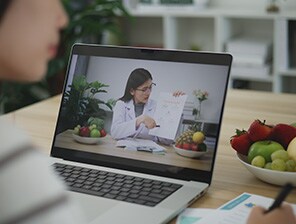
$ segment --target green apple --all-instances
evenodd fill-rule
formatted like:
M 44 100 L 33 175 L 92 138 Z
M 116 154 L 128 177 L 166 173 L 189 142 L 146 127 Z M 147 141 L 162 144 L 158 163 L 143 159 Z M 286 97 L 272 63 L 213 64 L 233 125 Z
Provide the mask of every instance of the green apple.
M 263 156 L 265 159 L 266 163 L 271 162 L 271 154 L 276 151 L 279 150 L 284 150 L 283 146 L 277 142 L 268 140 L 264 140 L 262 141 L 258 141 L 253 143 L 250 147 L 248 154 L 248 160 L 250 164 L 253 159 L 253 158 L 259 155 Z
M 97 129 L 92 129 L 90 133 L 90 137 L 97 138 L 101 136 L 100 131 Z

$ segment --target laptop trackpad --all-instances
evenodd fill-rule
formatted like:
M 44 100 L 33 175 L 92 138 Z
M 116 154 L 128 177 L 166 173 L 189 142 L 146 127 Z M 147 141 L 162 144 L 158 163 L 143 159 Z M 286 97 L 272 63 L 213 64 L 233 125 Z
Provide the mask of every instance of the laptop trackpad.
M 76 204 L 80 207 L 81 207 L 82 212 L 88 222 L 89 222 L 96 218 L 100 215 L 111 209 L 111 208 L 116 206 L 119 202 L 106 199 L 99 197 L 94 196 L 80 193 L 72 192 L 70 192 L 70 196 L 72 200 L 74 200 Z

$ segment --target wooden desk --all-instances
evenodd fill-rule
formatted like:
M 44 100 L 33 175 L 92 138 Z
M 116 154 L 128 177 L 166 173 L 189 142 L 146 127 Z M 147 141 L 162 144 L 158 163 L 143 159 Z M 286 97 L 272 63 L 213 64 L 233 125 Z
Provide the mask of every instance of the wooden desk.
M 213 182 L 208 192 L 201 198 L 194 203 L 191 207 L 208 208 L 216 208 L 244 192 L 248 192 L 274 198 L 280 187 L 265 183 L 255 177 L 245 169 L 235 157 L 235 153 L 231 148 L 229 142 L 230 136 L 233 135 L 236 128 L 248 128 L 251 122 L 255 119 L 267 120 L 267 123 L 289 123 L 296 122 L 296 95 L 288 94 L 276 94 L 263 92 L 234 90 L 229 90 L 227 98 L 220 138 L 216 163 L 214 170 Z M 60 95 L 52 98 L 3 116 L 0 119 L 7 118 L 25 129 L 32 137 L 35 143 L 43 148 L 45 152 L 49 153 L 50 148 L 60 101 Z M 296 203 L 296 189 L 294 192 L 288 196 L 287 201 Z

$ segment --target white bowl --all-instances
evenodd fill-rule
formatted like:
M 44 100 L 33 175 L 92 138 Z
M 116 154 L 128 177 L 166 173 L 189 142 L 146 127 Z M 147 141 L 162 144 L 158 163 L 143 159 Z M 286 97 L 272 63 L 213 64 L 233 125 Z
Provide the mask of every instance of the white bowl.
M 206 151 L 195 151 L 183 149 L 179 148 L 174 145 L 173 144 L 174 150 L 175 148 L 176 153 L 182 156 L 192 158 L 198 158 L 206 154 L 208 152 Z
M 278 185 L 282 186 L 289 182 L 295 186 L 296 184 L 296 172 L 280 171 L 271 170 L 258 167 L 252 165 L 247 162 L 247 156 L 237 153 L 237 157 L 240 162 L 253 174 L 259 179 L 263 181 L 271 184 Z
M 74 134 L 72 134 L 73 137 L 77 142 L 85 144 L 97 144 L 99 142 L 100 138 L 88 137 L 84 137 Z

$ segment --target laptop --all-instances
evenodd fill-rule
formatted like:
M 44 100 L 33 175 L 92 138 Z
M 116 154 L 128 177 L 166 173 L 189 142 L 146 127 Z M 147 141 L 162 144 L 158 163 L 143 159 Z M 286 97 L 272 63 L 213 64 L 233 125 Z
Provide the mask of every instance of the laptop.
M 199 52 L 180 50 L 171 50 L 136 47 L 130 47 L 84 44 L 75 44 L 72 48 L 65 80 L 64 88 L 51 150 L 55 170 L 63 179 L 68 187 L 70 196 L 79 204 L 89 223 L 167 223 L 207 191 L 211 184 L 217 151 L 224 106 L 232 60 L 232 56 L 225 53 Z M 139 68 L 144 69 L 151 73 L 155 85 L 143 90 L 150 93 L 149 99 L 157 101 L 162 93 L 172 93 L 177 90 L 182 91 L 187 97 L 178 125 L 174 140 L 169 138 L 170 144 L 164 144 L 155 140 L 160 138 L 142 139 L 138 140 L 151 142 L 164 149 L 161 153 L 154 152 L 150 146 L 139 148 L 126 147 L 118 146 L 118 142 L 125 139 L 112 137 L 111 133 L 115 104 L 123 96 L 128 78 L 132 71 Z M 200 156 L 190 155 L 193 151 L 189 149 L 181 149 L 175 146 L 177 138 L 194 127 L 203 132 L 205 136 L 204 144 L 207 151 Z M 105 129 L 92 138 L 79 132 L 82 127 L 87 127 L 92 124 L 92 129 Z M 198 93 L 206 94 L 207 99 L 202 102 L 202 108 L 199 107 Z M 201 111 L 198 118 L 191 112 L 196 108 Z M 128 136 L 130 141 L 134 140 L 133 136 Z M 171 109 L 168 113 L 175 112 Z

